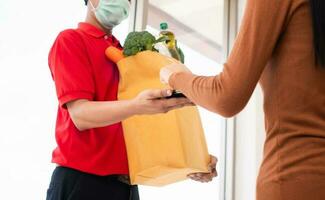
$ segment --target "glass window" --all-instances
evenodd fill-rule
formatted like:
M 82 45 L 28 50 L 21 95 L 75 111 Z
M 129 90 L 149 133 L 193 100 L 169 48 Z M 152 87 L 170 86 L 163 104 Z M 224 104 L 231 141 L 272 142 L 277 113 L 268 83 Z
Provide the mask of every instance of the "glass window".
M 215 75 L 221 71 L 222 67 L 222 62 L 224 57 L 223 52 L 223 34 L 224 32 L 223 27 L 224 4 L 223 0 L 205 0 L 204 3 L 200 3 L 196 0 L 149 0 L 147 22 L 146 29 L 158 36 L 161 22 L 167 22 L 170 30 L 175 34 L 177 40 L 185 55 L 185 64 L 195 73 L 201 75 Z M 197 183 L 189 180 L 161 188 L 155 188 L 143 186 L 140 187 L 141 198 L 144 200 L 149 200 L 153 199 L 158 200 L 174 199 L 178 198 L 190 200 L 203 199 L 219 199 L 220 179 L 216 179 L 208 184 Z M 210 153 L 220 158 L 222 153 L 222 134 L 224 134 L 223 125 L 224 119 L 203 109 L 199 109 L 204 128 Z M 223 164 L 218 162 L 218 172 Z
M 223 57 L 222 51 L 223 41 L 223 15 L 224 5 L 222 0 L 205 0 L 204 3 L 200 3 L 196 0 L 166 0 L 162 1 L 158 0 L 149 0 L 148 17 L 147 27 L 159 30 L 159 26 L 161 22 L 168 22 L 169 28 L 177 35 L 177 39 L 190 48 L 195 50 L 206 57 L 216 61 L 221 62 Z
M 113 35 L 120 41 L 121 45 L 123 45 L 126 38 L 129 32 L 129 29 L 130 17 L 129 17 L 120 24 L 113 29 Z

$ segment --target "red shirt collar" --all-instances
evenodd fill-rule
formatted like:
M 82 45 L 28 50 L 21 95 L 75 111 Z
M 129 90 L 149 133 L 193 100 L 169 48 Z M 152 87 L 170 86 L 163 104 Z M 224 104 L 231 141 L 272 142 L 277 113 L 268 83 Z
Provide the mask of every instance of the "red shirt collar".
M 98 38 L 105 37 L 103 36 L 107 35 L 104 31 L 98 28 L 91 24 L 84 22 L 82 22 L 78 24 L 78 29 L 79 29 L 88 34 L 94 37 Z
M 78 29 L 91 36 L 97 38 L 104 38 L 108 41 L 115 46 L 120 47 L 121 47 L 120 44 L 119 40 L 116 39 L 112 34 L 108 35 L 102 30 L 91 24 L 84 22 L 80 22 L 78 25 Z

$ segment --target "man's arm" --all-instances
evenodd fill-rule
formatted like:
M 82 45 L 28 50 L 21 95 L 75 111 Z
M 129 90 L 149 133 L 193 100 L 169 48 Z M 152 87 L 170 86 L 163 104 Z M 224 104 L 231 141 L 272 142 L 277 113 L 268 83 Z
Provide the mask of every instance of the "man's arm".
M 171 95 L 171 90 L 148 90 L 141 93 L 135 98 L 131 100 L 117 101 L 92 101 L 81 99 L 69 102 L 66 105 L 72 120 L 77 128 L 81 131 L 93 128 L 97 128 L 106 126 L 114 124 L 134 115 L 149 114 L 165 113 L 171 110 L 183 107 L 183 106 L 192 105 L 192 104 L 188 99 L 184 98 L 177 98 L 167 99 L 163 98 Z

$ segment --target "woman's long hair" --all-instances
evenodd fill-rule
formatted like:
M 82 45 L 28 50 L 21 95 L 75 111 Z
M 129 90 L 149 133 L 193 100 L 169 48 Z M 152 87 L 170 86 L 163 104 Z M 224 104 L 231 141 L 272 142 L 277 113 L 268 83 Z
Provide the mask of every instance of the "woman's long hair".
M 311 9 L 312 13 L 313 28 L 314 38 L 314 42 L 315 56 L 317 64 L 325 68 L 325 0 L 310 0 Z

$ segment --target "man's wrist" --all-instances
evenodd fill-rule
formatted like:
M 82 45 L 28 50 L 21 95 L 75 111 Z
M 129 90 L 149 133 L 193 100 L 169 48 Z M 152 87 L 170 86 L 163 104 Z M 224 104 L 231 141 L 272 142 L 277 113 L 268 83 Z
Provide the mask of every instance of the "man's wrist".
M 129 110 L 130 117 L 135 115 L 139 115 L 140 113 L 140 111 L 138 103 L 136 100 L 137 99 L 131 99 L 133 100 L 128 100 L 127 103 L 128 105 L 127 106 L 128 112 Z

